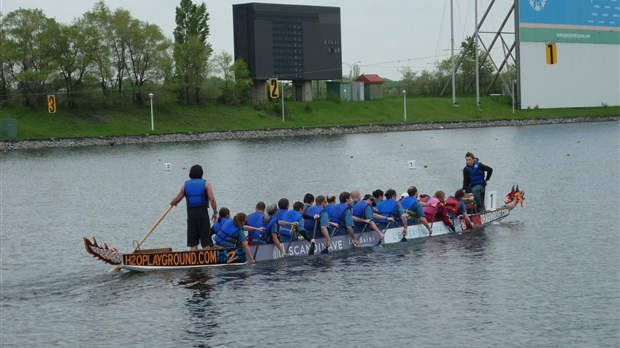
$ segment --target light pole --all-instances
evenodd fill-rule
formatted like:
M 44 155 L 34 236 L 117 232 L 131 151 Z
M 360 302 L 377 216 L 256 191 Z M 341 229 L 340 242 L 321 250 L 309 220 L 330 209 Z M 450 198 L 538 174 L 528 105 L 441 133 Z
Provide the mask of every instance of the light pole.
M 406 90 L 402 90 L 403 98 L 404 105 L 403 103 L 404 109 L 404 122 L 408 121 L 407 120 L 406 105 Z
M 517 81 L 515 80 L 513 80 L 512 87 L 512 113 L 515 114 L 515 88 Z
M 151 130 L 154 131 L 154 125 L 153 108 L 153 98 L 154 94 L 153 93 L 149 93 L 150 100 L 151 118 Z

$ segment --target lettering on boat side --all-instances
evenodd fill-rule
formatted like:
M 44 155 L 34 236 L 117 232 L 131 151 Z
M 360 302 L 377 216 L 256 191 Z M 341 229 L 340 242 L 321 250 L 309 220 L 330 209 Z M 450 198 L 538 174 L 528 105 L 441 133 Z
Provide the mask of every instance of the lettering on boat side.
M 244 248 L 237 248 L 235 249 L 225 249 L 205 250 L 165 253 L 143 254 L 127 254 L 123 255 L 123 264 L 127 266 L 182 266 L 194 266 L 218 264 L 237 263 L 242 263 L 246 261 L 246 256 Z

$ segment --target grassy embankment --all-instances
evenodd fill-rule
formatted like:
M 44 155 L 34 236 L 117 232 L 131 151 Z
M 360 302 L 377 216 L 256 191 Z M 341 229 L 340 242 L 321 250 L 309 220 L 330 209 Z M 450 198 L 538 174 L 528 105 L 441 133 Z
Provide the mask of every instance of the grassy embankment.
M 358 102 L 319 100 L 307 103 L 285 102 L 287 110 L 286 122 L 282 122 L 279 103 L 275 105 L 246 106 L 236 107 L 211 104 L 200 106 L 160 105 L 154 102 L 155 132 L 150 131 L 150 104 L 141 105 L 115 106 L 103 108 L 81 107 L 73 110 L 60 106 L 57 114 L 48 114 L 44 105 L 37 109 L 22 107 L 5 107 L 0 110 L 0 119 L 17 119 L 17 140 L 52 138 L 174 133 L 279 128 L 313 127 L 317 126 L 382 124 L 403 122 L 403 99 L 399 97 L 387 97 L 381 100 Z M 513 116 L 510 97 L 481 97 L 481 110 L 476 110 L 474 98 L 459 98 L 460 108 L 451 107 L 451 98 L 411 98 L 407 98 L 407 123 L 496 120 L 507 119 L 551 118 L 581 116 L 620 116 L 620 106 L 609 107 L 517 110 Z

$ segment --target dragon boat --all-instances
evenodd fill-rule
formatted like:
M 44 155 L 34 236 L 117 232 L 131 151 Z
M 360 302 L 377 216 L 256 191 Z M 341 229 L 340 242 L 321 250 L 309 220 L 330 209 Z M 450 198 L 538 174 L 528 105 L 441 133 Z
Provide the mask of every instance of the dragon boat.
M 220 249 L 205 249 L 193 251 L 172 251 L 172 248 L 147 249 L 140 249 L 124 254 L 120 252 L 115 248 L 109 248 L 106 243 L 101 247 L 93 236 L 93 242 L 84 236 L 83 240 L 86 250 L 90 255 L 99 260 L 125 270 L 142 271 L 184 269 L 231 265 L 241 265 L 246 264 L 246 254 L 244 248 L 240 247 Z M 337 235 L 332 237 L 328 253 L 338 252 L 356 248 L 380 248 L 382 244 L 386 245 L 405 242 L 420 238 L 430 237 L 426 228 L 420 224 L 407 226 L 407 235 L 403 235 L 403 226 L 388 227 L 384 229 L 383 241 L 375 231 L 364 230 L 358 233 L 359 246 L 355 246 L 348 235 Z M 523 206 L 524 194 L 517 186 L 508 193 L 504 201 L 504 205 L 496 209 L 477 214 L 469 214 L 472 225 L 468 225 L 463 217 L 458 217 L 453 220 L 454 231 L 442 221 L 436 221 L 432 223 L 433 237 L 453 233 L 461 233 L 480 229 L 489 224 L 506 218 L 517 205 Z M 314 249 L 310 242 L 302 239 L 282 243 L 289 257 L 307 256 L 326 253 L 323 238 L 317 238 Z M 250 246 L 250 250 L 256 262 L 279 259 L 283 256 L 274 244 L 258 244 Z

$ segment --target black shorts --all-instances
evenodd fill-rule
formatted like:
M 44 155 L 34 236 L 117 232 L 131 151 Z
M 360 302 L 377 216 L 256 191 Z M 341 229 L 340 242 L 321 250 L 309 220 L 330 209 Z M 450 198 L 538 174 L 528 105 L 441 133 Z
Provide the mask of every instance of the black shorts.
M 197 207 L 187 207 L 187 247 L 193 247 L 199 245 L 200 243 L 203 248 L 207 246 L 213 246 L 212 234 L 208 209 L 206 206 L 201 206 Z

